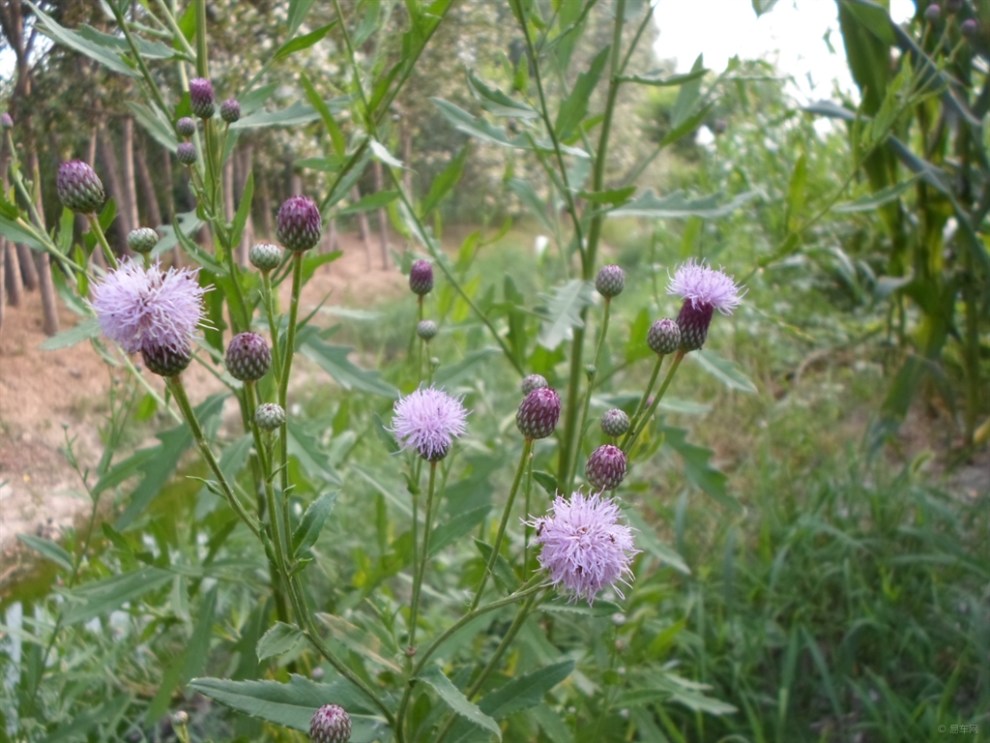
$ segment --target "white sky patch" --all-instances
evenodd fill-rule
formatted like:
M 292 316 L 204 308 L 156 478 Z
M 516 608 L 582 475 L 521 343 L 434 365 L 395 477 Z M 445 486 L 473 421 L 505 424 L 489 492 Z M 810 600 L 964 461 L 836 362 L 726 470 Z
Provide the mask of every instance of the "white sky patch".
M 837 4 L 831 0 L 780 0 L 771 12 L 757 18 L 751 0 L 659 0 L 654 15 L 661 36 L 653 49 L 659 59 L 676 59 L 678 72 L 688 72 L 699 53 L 703 53 L 705 67 L 717 73 L 723 71 L 733 56 L 748 59 L 761 58 L 773 63 L 781 74 L 791 77 L 793 82 L 788 92 L 801 103 L 831 97 L 834 84 L 848 92 L 853 92 L 855 87 L 847 68 L 841 34 L 839 30 Z M 891 14 L 895 21 L 902 22 L 913 14 L 913 3 L 909 0 L 890 0 Z

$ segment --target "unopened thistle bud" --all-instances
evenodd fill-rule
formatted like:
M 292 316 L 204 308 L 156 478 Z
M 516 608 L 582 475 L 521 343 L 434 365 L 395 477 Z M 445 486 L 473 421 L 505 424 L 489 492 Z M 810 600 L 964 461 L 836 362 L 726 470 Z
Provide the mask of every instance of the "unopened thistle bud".
M 333 704 L 328 704 L 320 707 L 312 717 L 310 727 L 310 738 L 313 743 L 347 743 L 351 736 L 351 721 L 349 715 L 343 707 Z
M 86 214 L 96 213 L 107 199 L 102 182 L 91 166 L 79 159 L 62 163 L 59 167 L 56 178 L 56 190 L 59 199 L 64 206 L 76 212 Z
M 542 375 L 536 374 L 530 374 L 523 378 L 520 385 L 523 396 L 527 396 L 531 392 L 536 389 L 540 389 L 550 387 L 547 381 Z
M 924 16 L 925 20 L 931 23 L 935 23 L 940 19 L 941 13 L 941 9 L 937 3 L 932 3 L 924 10 Z
M 615 445 L 607 444 L 599 447 L 592 452 L 586 464 L 586 478 L 595 491 L 614 490 L 621 482 L 626 474 L 627 462 L 625 453 Z
M 196 163 L 197 159 L 197 153 L 195 145 L 191 142 L 182 142 L 178 144 L 176 151 L 176 156 L 179 162 L 185 165 L 190 166 Z
M 215 99 L 213 87 L 211 82 L 204 78 L 195 78 L 189 81 L 189 91 L 191 108 L 193 113 L 198 117 L 204 119 L 208 119 L 213 116 L 215 109 Z
M 177 375 L 190 365 L 192 357 L 192 351 L 190 346 L 175 346 L 146 341 L 140 349 L 143 361 L 147 368 L 154 373 L 163 377 L 172 377 Z
M 526 439 L 532 440 L 546 438 L 552 434 L 557 424 L 561 409 L 560 399 L 556 391 L 548 387 L 535 389 L 529 392 L 518 408 L 516 418 L 517 427 Z
M 621 409 L 616 408 L 605 411 L 602 416 L 600 422 L 602 430 L 605 434 L 614 438 L 621 436 L 628 432 L 630 425 L 630 420 L 627 414 Z
M 4 130 L 8 130 L 13 128 L 14 124 L 13 119 L 9 113 L 5 112 L 0 115 L 0 127 Z
M 656 353 L 661 355 L 672 353 L 680 347 L 681 339 L 681 333 L 678 324 L 670 318 L 664 318 L 654 322 L 648 332 L 647 341 L 650 348 Z
M 241 381 L 254 381 L 259 379 L 267 373 L 271 363 L 271 350 L 262 336 L 252 332 L 244 332 L 232 337 L 226 352 L 225 363 L 232 376 Z
M 595 284 L 596 290 L 603 296 L 607 298 L 612 298 L 618 295 L 623 291 L 625 282 L 625 274 L 622 268 L 617 265 L 612 264 L 601 267 L 596 277 Z
M 194 119 L 190 117 L 181 117 L 176 124 L 176 130 L 179 135 L 187 138 L 193 136 L 196 131 L 196 124 Z
M 239 120 L 241 115 L 240 103 L 234 98 L 226 99 L 221 105 L 220 110 L 220 115 L 222 120 L 227 123 L 233 123 Z
M 418 336 L 425 341 L 429 342 L 431 340 L 438 334 L 438 326 L 434 321 L 428 320 L 423 320 L 417 324 L 417 328 L 416 331 Z
M 976 19 L 972 18 L 967 18 L 960 26 L 960 31 L 963 36 L 968 39 L 975 39 L 979 34 L 979 25 Z
M 275 403 L 263 403 L 257 407 L 255 414 L 255 421 L 259 428 L 266 431 L 273 431 L 282 426 L 286 419 L 286 414 L 284 409 L 279 405 Z
M 159 239 L 158 233 L 153 228 L 143 227 L 132 230 L 127 237 L 128 247 L 133 251 L 140 254 L 145 254 L 149 253 L 153 250 Z
M 432 290 L 434 283 L 433 268 L 429 261 L 421 259 L 417 259 L 412 264 L 409 276 L 409 285 L 411 290 L 416 294 L 422 296 L 427 294 Z
M 309 250 L 317 245 L 321 236 L 322 220 L 317 204 L 311 199 L 304 196 L 292 196 L 281 204 L 276 219 L 276 233 L 279 240 L 285 247 L 296 252 L 301 252 Z
M 269 271 L 274 269 L 280 264 L 282 257 L 282 251 L 280 247 L 271 243 L 257 243 L 250 248 L 249 253 L 249 259 L 252 265 L 262 271 Z

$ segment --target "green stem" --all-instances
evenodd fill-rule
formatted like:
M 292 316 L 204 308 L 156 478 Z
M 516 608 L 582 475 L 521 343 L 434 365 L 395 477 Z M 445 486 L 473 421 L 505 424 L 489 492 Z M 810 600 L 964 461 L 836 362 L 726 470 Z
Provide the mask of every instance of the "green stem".
M 669 366 L 665 377 L 652 403 L 646 413 L 638 423 L 636 428 L 631 428 L 620 448 L 628 455 L 636 440 L 654 414 L 669 386 L 675 373 L 686 354 L 683 350 L 678 350 Z
M 666 354 L 658 354 L 647 385 L 640 399 L 636 409 L 630 419 L 630 427 L 620 447 L 624 449 L 626 442 L 628 442 L 639 423 L 641 416 L 649 403 L 649 398 L 652 392 L 660 371 L 665 355 Z
M 584 397 L 579 424 L 575 432 L 577 440 L 570 443 L 575 456 L 571 457 L 567 481 L 568 485 L 564 492 L 569 492 L 571 484 L 574 480 L 578 459 L 577 455 L 580 450 L 580 444 L 585 428 L 592 395 L 597 375 L 597 371 L 600 363 L 602 350 L 609 326 L 610 316 L 611 298 L 606 297 L 604 305 L 603 318 L 596 345 L 592 371 L 588 375 L 587 386 Z
M 99 223 L 98 215 L 91 213 L 85 215 L 93 232 L 96 236 L 105 257 L 110 268 L 115 268 L 119 265 L 117 259 L 113 252 Z
M 489 575 L 492 571 L 498 556 L 512 508 L 528 461 L 532 453 L 533 443 L 532 439 L 526 437 L 514 479 L 502 517 L 489 559 L 469 609 L 470 612 L 478 606 Z
M 184 418 L 203 457 L 217 481 L 222 493 L 235 512 L 248 527 L 257 538 L 261 539 L 261 530 L 256 520 L 246 512 L 234 493 L 216 458 L 211 450 L 186 393 L 180 376 L 166 377 L 166 384 L 176 401 Z
M 419 557 L 419 564 L 414 567 L 414 580 L 410 611 L 409 646 L 415 649 L 415 637 L 422 584 L 428 559 L 432 523 L 432 513 L 436 484 L 436 474 L 438 462 L 431 460 L 424 520 L 422 547 Z

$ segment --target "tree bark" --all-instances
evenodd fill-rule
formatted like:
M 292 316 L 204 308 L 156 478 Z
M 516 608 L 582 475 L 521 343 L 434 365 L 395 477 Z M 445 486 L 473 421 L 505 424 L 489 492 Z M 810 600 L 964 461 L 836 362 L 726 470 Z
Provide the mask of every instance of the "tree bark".
M 23 296 L 23 285 L 19 263 L 19 257 L 17 248 L 14 243 L 7 242 L 4 254 L 6 287 L 8 296 L 8 302 L 10 306 L 15 307 L 20 306 Z
M 56 295 L 51 272 L 50 254 L 43 252 L 35 252 L 34 258 L 42 302 L 44 332 L 49 336 L 55 335 L 59 330 L 60 325 Z M 41 178 L 39 158 L 36 149 L 32 149 L 30 156 L 30 168 L 35 185 L 34 191 L 35 205 L 38 213 L 43 215 L 43 204 L 40 186 Z
M 103 162 L 103 170 L 106 178 L 110 196 L 115 198 L 118 206 L 116 226 L 120 239 L 126 239 L 127 234 L 133 229 L 126 204 L 125 187 L 119 160 L 111 138 L 105 128 L 101 128 L 98 134 L 100 155 Z
M 137 155 L 135 160 L 137 180 L 142 197 L 140 203 L 145 206 L 145 218 L 150 226 L 157 228 L 162 225 L 162 215 L 159 205 L 159 197 L 148 168 L 146 142 L 144 137 L 138 136 L 137 141 Z M 166 178 L 165 183 L 170 185 L 170 179 Z
M 134 158 L 134 120 L 129 116 L 124 119 L 122 130 L 122 147 L 123 151 L 122 170 L 125 201 L 130 227 L 123 237 L 127 237 L 128 232 L 141 224 L 139 217 Z

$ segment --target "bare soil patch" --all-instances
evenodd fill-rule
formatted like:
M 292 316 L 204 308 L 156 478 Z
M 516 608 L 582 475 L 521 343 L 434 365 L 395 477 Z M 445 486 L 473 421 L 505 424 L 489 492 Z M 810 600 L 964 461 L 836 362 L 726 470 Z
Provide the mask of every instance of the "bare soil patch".
M 57 539 L 63 530 L 89 515 L 90 503 L 81 480 L 66 458 L 66 437 L 70 438 L 80 468 L 95 467 L 103 450 L 98 425 L 105 414 L 110 388 L 127 373 L 108 366 L 89 342 L 49 352 L 39 347 L 46 338 L 42 330 L 41 300 L 37 292 L 29 292 L 20 307 L 7 307 L 0 333 L 0 591 L 31 557 L 22 550 L 16 535 L 26 533 Z M 394 266 L 383 268 L 377 255 L 369 261 L 362 240 L 356 235 L 338 234 L 336 247 L 344 253 L 339 259 L 319 269 L 303 290 L 300 314 L 309 312 L 330 293 L 326 305 L 354 307 L 402 293 L 406 280 Z M 186 382 L 196 399 L 220 386 L 206 371 L 193 366 Z M 64 307 L 60 312 L 62 330 L 75 326 L 79 318 Z M 156 388 L 163 389 L 163 380 L 149 374 L 148 378 Z M 288 281 L 281 301 L 288 307 Z

